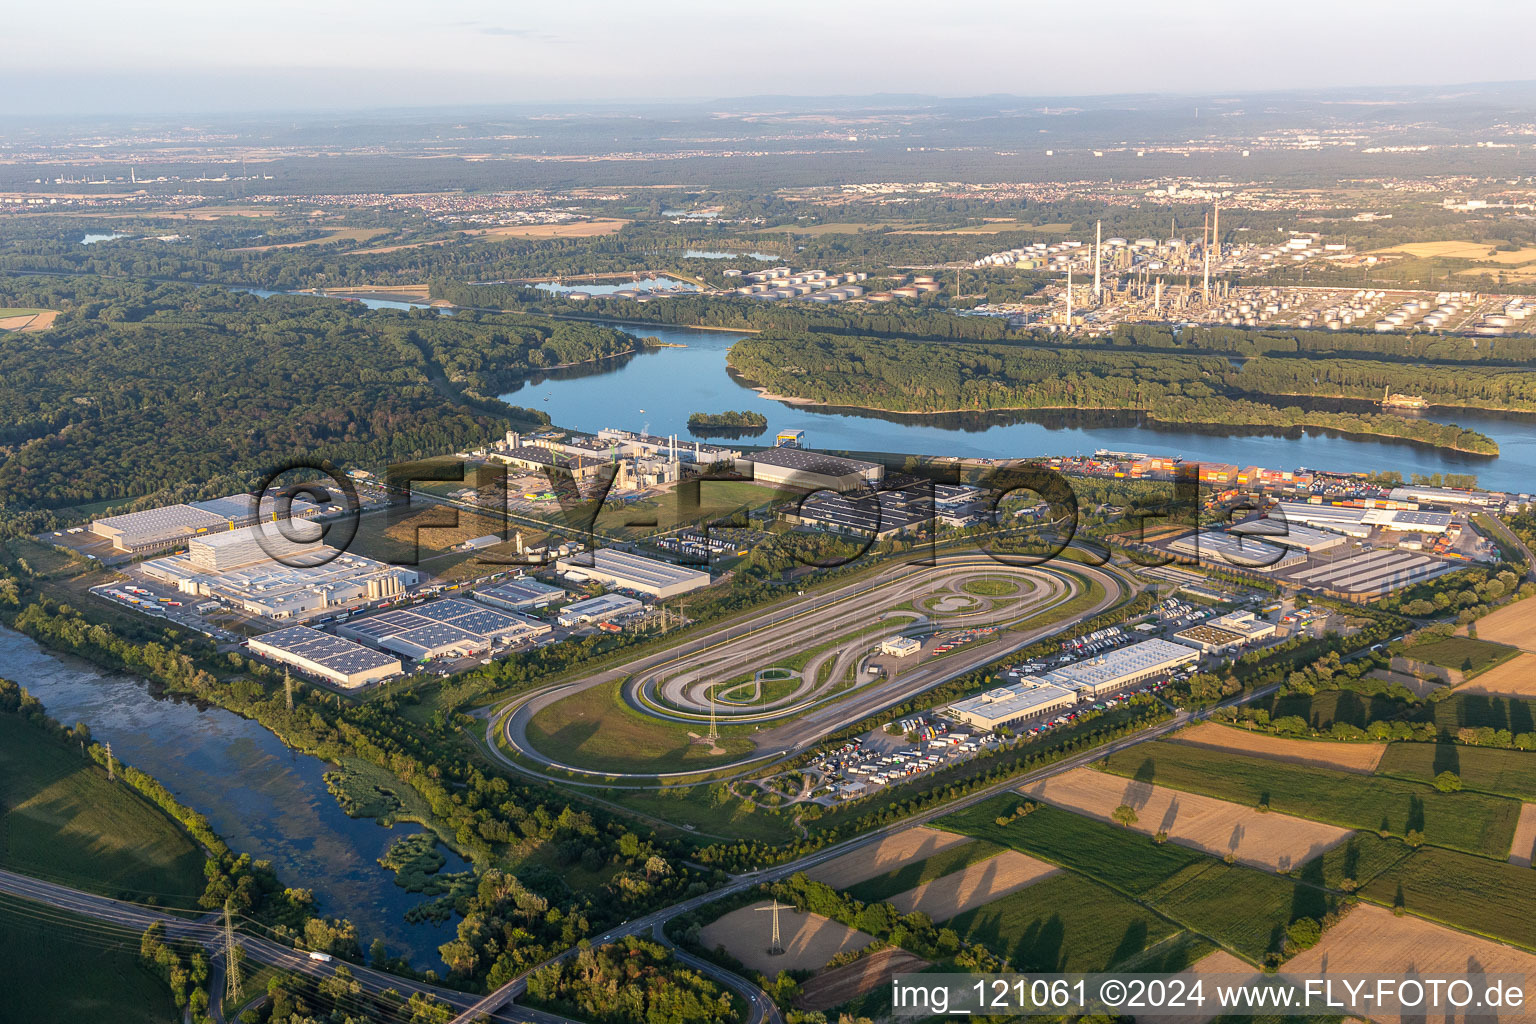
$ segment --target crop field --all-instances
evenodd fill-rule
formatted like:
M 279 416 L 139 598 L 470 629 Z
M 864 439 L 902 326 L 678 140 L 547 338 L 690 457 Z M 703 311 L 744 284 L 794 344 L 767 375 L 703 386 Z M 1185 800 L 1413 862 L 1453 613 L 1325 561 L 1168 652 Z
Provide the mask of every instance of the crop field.
M 1085 767 L 1037 783 L 1023 790 L 1030 797 L 1108 822 L 1121 804 L 1133 807 L 1139 819 L 1128 827 L 1147 836 L 1166 831 L 1170 840 L 1222 858 L 1230 854 L 1239 862 L 1261 868 L 1284 871 L 1313 858 L 1348 836 L 1348 829 L 1256 809 L 1252 803 L 1241 804 L 1142 781 L 1140 773 L 1133 781 Z
M 1109 772 L 1253 807 L 1267 805 L 1272 810 L 1349 829 L 1384 830 L 1399 836 L 1417 830 L 1431 844 L 1502 858 L 1507 856 L 1520 806 L 1516 800 L 1474 792 L 1442 794 L 1430 786 L 1405 780 L 1332 771 L 1317 767 L 1256 760 L 1228 753 L 1155 740 L 1106 759 Z
M 1379 250 L 1373 250 L 1374 254 L 1389 254 L 1406 255 L 1418 258 L 1439 257 L 1465 259 L 1482 259 L 1489 256 L 1493 247 L 1492 243 L 1465 241 L 1435 241 L 1406 243 Z
M 534 748 L 561 752 L 565 762 L 595 771 L 657 773 L 705 769 L 746 756 L 754 749 L 747 726 L 721 726 L 717 753 L 698 738 L 704 734 L 689 724 L 668 721 L 637 711 L 624 702 L 620 692 L 621 680 L 590 687 L 540 710 L 528 723 L 527 735 Z
M 1517 696 L 1506 696 L 1476 692 L 1477 687 L 1486 686 L 1491 678 L 1506 668 L 1502 667 L 1488 673 L 1478 680 L 1459 688 L 1451 697 L 1431 706 L 1435 723 L 1442 729 L 1453 731 L 1462 727 L 1506 729 L 1515 734 L 1536 731 L 1536 702 Z
M 1209 859 L 1174 876 L 1142 898 L 1160 912 L 1257 963 L 1268 951 L 1281 948 L 1285 927 L 1300 916 L 1321 919 L 1328 909 L 1326 895 L 1318 888 L 1284 876 L 1229 865 Z
M 1509 863 L 1521 867 L 1531 868 L 1536 849 L 1536 804 L 1527 803 L 1522 805 L 1522 809 L 1510 850 Z
M 1478 637 L 1487 641 L 1514 646 L 1526 651 L 1536 653 L 1536 600 L 1527 599 L 1508 604 L 1476 621 Z
M 910 860 L 882 874 L 869 877 L 845 888 L 849 895 L 866 903 L 882 902 L 916 887 L 983 862 L 1003 852 L 1006 848 L 993 843 L 965 838 L 960 845 L 952 846 L 925 858 Z M 813 869 L 812 875 L 816 875 L 819 869 Z
M 1536 885 L 1532 885 L 1532 869 L 1511 864 L 1502 858 L 1496 860 L 1424 846 L 1360 890 L 1364 898 L 1387 907 L 1402 905 L 1408 912 L 1531 949 L 1536 949 Z
M 384 228 L 365 228 L 344 227 L 334 229 L 321 236 L 309 240 L 245 247 L 229 250 L 233 252 L 260 252 L 323 245 L 343 241 L 356 244 L 365 243 L 389 231 Z
M 772 977 L 785 970 L 819 971 L 835 954 L 864 948 L 874 941 L 874 937 L 820 915 L 791 909 L 779 911 L 782 955 L 770 955 L 767 951 L 771 940 L 772 912 L 761 909 L 769 907 L 769 903 L 756 903 L 727 913 L 701 930 L 700 941 L 707 948 L 721 947 L 748 967 Z
M 0 865 L 14 871 L 113 896 L 121 893 L 171 906 L 193 906 L 204 887 L 203 854 L 175 822 L 121 783 L 108 782 L 105 772 L 66 746 L 13 716 L 0 715 Z
M 1009 850 L 896 895 L 890 901 L 897 911 L 904 914 L 920 911 L 936 922 L 944 922 L 964 912 L 991 902 L 1050 877 L 1060 870 L 1049 863 Z
M 1513 647 L 1492 643 L 1482 639 L 1452 636 L 1435 642 L 1415 645 L 1404 650 L 1405 656 L 1445 668 L 1460 670 L 1470 677 L 1516 657 L 1519 652 Z
M 588 238 L 615 233 L 628 224 L 628 220 L 609 218 L 595 218 L 591 220 L 562 223 L 508 225 L 489 228 L 467 230 L 460 233 L 478 239 L 497 239 L 514 238 L 537 239 L 572 238 Z
M 812 868 L 806 873 L 812 879 L 837 888 L 850 890 L 859 883 L 887 876 L 899 877 L 901 872 L 917 868 L 930 859 L 936 859 L 941 855 L 957 858 L 966 856 L 961 851 L 973 843 L 966 836 L 924 826 L 917 826 L 897 833 L 869 847 L 857 850 Z M 925 879 L 920 877 L 892 892 L 900 892 Z M 991 853 L 998 852 L 998 847 L 990 846 Z
M 826 1010 L 888 986 L 891 975 L 919 972 L 931 965 L 928 962 L 898 947 L 888 947 L 845 966 L 828 971 L 809 980 L 804 984 L 797 1005 L 810 1010 Z
M 1456 744 L 1408 743 L 1392 743 L 1378 770 L 1378 774 L 1429 783 L 1442 771 L 1452 771 L 1459 776 L 1465 789 L 1501 795 L 1528 802 L 1536 801 L 1536 753 Z
M 1325 934 L 1319 944 L 1289 961 L 1281 975 L 1298 978 L 1321 976 L 1324 972 L 1341 974 L 1362 973 L 1402 976 L 1447 977 L 1474 974 L 1523 974 L 1528 978 L 1536 976 L 1536 956 L 1410 916 L 1396 917 L 1388 910 L 1361 903 Z M 1421 1012 L 1414 1017 L 1371 1016 L 1385 1024 L 1426 1019 Z
M 33 308 L 0 308 L 0 331 L 40 331 L 50 327 L 59 314 L 58 310 Z
M 968 941 L 980 943 L 1007 960 L 1015 969 L 1043 971 L 1097 971 L 1130 959 L 1179 931 L 1177 926 L 1110 889 L 1073 874 L 1060 874 L 954 918 L 947 924 Z
M 117 929 L 7 897 L 0 897 L 0 1020 L 8 1024 L 66 1022 L 78 1024 L 159 1024 L 180 1019 L 167 986 L 138 960 L 138 936 L 130 929 Z
M 1017 797 L 1001 796 L 939 819 L 942 826 L 1010 847 L 1091 876 L 1131 895 L 1142 895 L 1181 870 L 1206 860 L 1204 855 L 1176 844 L 1155 844 L 1140 833 L 1079 816 L 1047 805 L 1004 825 L 997 825 L 995 818 L 1008 815 L 1021 802 Z
M 1536 698 L 1536 654 L 1521 651 L 1518 655 L 1480 674 L 1458 688 L 1458 694 L 1501 696 L 1519 698 Z
M 1309 881 L 1333 889 L 1345 888 L 1346 879 L 1358 886 L 1363 886 L 1399 863 L 1413 851 L 1404 842 L 1395 838 L 1383 838 L 1372 832 L 1356 832 L 1345 842 L 1329 850 L 1319 859 L 1301 866 L 1291 872 L 1292 876 L 1305 876 Z
M 1170 738 L 1177 742 L 1275 760 L 1328 767 L 1367 774 L 1374 772 L 1388 744 L 1369 742 L 1349 743 L 1286 738 L 1227 726 L 1212 722 L 1204 722 L 1176 733 Z

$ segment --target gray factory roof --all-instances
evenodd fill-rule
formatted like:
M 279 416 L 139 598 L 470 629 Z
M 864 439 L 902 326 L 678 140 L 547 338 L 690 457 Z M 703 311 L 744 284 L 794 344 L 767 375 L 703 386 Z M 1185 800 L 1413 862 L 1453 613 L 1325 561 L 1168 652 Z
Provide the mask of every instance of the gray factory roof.
M 793 447 L 777 447 L 747 454 L 743 457 L 750 462 L 810 473 L 837 476 L 853 473 L 861 473 L 880 468 L 879 464 L 830 455 L 813 450 Z
M 513 579 L 476 591 L 471 595 L 474 599 L 493 604 L 510 606 L 557 599 L 566 593 L 562 588 L 533 579 Z
M 612 577 L 621 581 L 630 580 L 650 587 L 663 588 L 700 581 L 701 576 L 706 582 L 710 576 L 707 572 L 611 548 L 604 548 L 559 559 L 558 566 L 579 571 L 587 570 Z
M 1198 655 L 1188 647 L 1160 639 L 1150 639 L 1129 646 L 1113 650 L 1091 660 L 1068 665 L 1050 672 L 1043 677 L 1045 681 L 1070 688 L 1083 687 L 1100 687 L 1118 680 L 1178 663 L 1194 660 Z
M 293 626 L 255 637 L 254 642 L 298 656 L 337 672 L 350 675 L 355 673 L 398 664 L 398 660 L 354 642 L 325 633 L 307 626 Z
M 93 529 L 99 527 L 120 535 L 125 545 L 129 546 L 194 533 L 200 529 L 214 529 L 227 526 L 227 520 L 216 514 L 183 504 L 179 504 L 103 518 L 93 522 Z
M 342 629 L 345 633 L 381 644 L 394 640 L 402 640 L 411 645 L 423 647 L 446 646 L 469 638 L 483 644 L 503 635 L 523 633 L 543 626 L 514 615 L 458 599 L 444 599 L 405 609 L 395 609 L 348 622 Z
M 953 712 L 968 714 L 994 722 L 1005 722 L 1032 714 L 1041 709 L 1076 700 L 1072 690 L 1033 678 L 1027 678 L 1016 683 L 994 689 L 951 705 Z

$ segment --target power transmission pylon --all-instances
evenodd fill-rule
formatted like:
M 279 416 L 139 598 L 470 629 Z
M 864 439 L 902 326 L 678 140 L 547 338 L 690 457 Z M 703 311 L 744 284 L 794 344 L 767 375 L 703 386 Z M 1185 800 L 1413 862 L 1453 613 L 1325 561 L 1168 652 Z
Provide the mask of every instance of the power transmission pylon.
M 766 908 L 761 907 L 757 908 L 759 912 L 766 911 L 772 911 L 772 927 L 771 944 L 767 951 L 768 955 L 782 955 L 786 952 L 781 945 L 779 917 L 779 910 L 789 908 L 780 906 L 775 897 L 770 907 Z
M 293 685 L 290 671 L 285 667 L 285 684 L 286 704 L 287 710 L 291 712 L 293 709 Z
M 108 776 L 110 781 L 115 781 L 115 777 L 114 764 L 111 743 L 107 742 L 105 746 Z
M 224 918 L 224 939 L 226 963 L 227 989 L 227 999 L 232 1002 L 238 1002 L 242 994 L 242 981 L 240 971 L 240 958 L 235 944 L 230 905 L 226 902 Z
M 718 747 L 719 736 L 716 715 L 715 688 L 712 686 L 709 691 L 710 703 L 710 728 L 707 738 L 712 747 Z

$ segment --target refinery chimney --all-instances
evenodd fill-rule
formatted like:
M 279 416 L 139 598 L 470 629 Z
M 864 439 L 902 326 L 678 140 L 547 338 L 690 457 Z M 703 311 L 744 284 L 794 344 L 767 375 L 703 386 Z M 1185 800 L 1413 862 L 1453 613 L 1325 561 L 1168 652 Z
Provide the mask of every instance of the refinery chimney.
M 1101 231 L 1101 221 L 1096 221 L 1096 237 L 1093 257 L 1094 261 L 1094 275 L 1093 292 L 1095 301 L 1098 301 L 1101 293 L 1100 276 L 1102 236 Z

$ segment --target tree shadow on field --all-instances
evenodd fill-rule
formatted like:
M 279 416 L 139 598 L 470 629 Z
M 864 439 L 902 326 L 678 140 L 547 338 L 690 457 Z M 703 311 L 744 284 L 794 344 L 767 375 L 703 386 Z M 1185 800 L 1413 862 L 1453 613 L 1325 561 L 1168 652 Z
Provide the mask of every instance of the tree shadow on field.
M 1441 741 L 1435 744 L 1432 767 L 1432 774 L 1436 776 L 1445 771 L 1449 771 L 1460 775 L 1460 761 L 1459 752 L 1455 743 Z
M 1405 824 L 1405 833 L 1409 831 L 1417 831 L 1423 833 L 1425 826 L 1425 805 L 1423 799 L 1417 796 L 1410 796 L 1407 817 Z
M 1147 805 L 1153 793 L 1153 781 L 1155 774 L 1155 764 L 1151 758 L 1145 758 L 1138 768 L 1132 779 L 1127 785 L 1121 801 L 1139 811 Z
M 1065 934 L 1064 922 L 1058 913 L 1054 913 L 1043 922 L 1032 923 L 1016 945 L 1009 959 L 1015 967 L 1026 970 L 1059 972 L 1065 969 L 1065 956 L 1063 949 Z
M 1128 925 L 1114 952 L 1103 966 L 1107 969 L 1119 964 L 1141 952 L 1147 947 L 1148 929 L 1145 921 L 1135 920 Z
M 1306 917 L 1321 922 L 1328 912 L 1328 902 L 1324 889 L 1325 881 L 1322 856 L 1314 858 L 1303 865 L 1299 873 L 1298 884 L 1293 886 L 1293 896 L 1290 917 L 1291 922 Z

